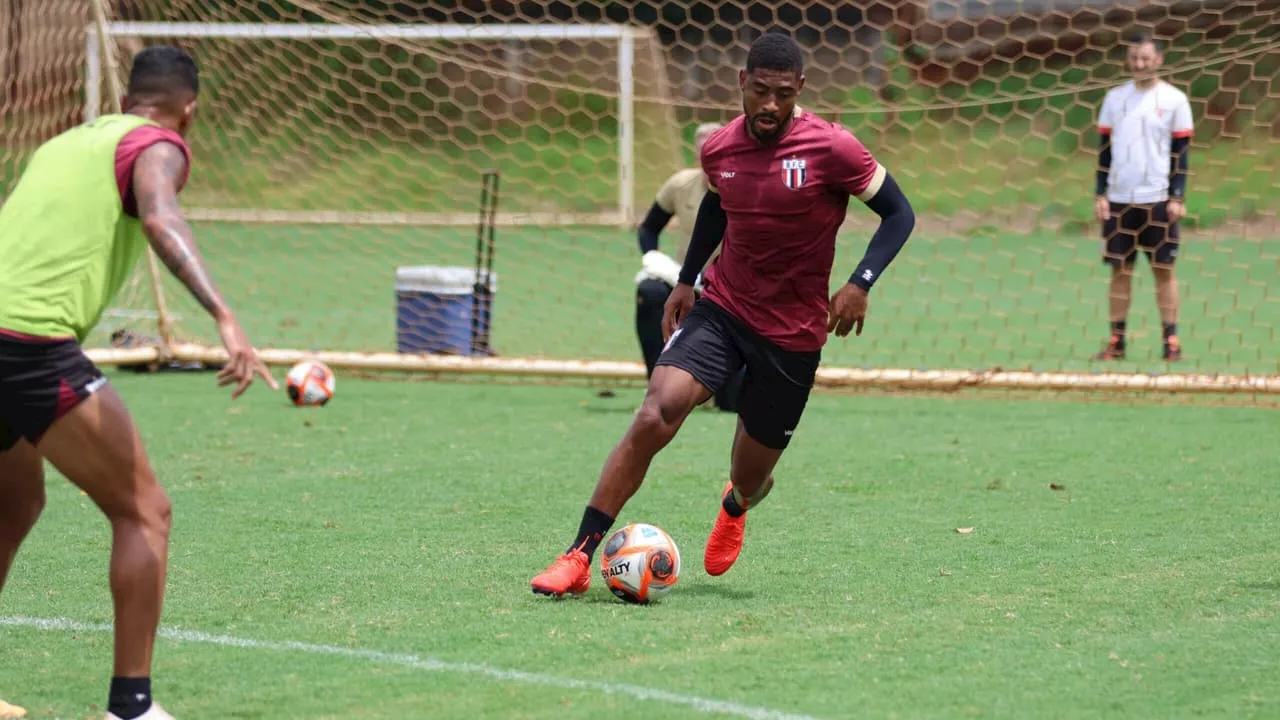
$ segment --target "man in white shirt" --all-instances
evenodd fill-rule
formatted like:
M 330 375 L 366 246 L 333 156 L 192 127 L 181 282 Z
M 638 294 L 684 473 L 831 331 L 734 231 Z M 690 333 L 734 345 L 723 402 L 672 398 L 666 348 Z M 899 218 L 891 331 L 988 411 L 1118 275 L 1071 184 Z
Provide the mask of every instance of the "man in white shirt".
M 1179 246 L 1178 222 L 1185 214 L 1185 198 L 1189 145 L 1193 130 L 1191 110 L 1186 94 L 1156 76 L 1164 55 L 1159 42 L 1146 35 L 1136 38 L 1128 47 L 1127 66 L 1134 79 L 1106 93 L 1098 120 L 1101 150 L 1095 193 L 1095 215 L 1102 224 L 1103 258 L 1112 268 L 1110 287 L 1110 340 L 1095 358 L 1101 360 L 1123 359 L 1126 354 L 1126 321 L 1131 299 L 1133 269 L 1138 249 L 1142 249 L 1152 267 L 1164 338 L 1163 360 L 1180 361 L 1183 351 L 1177 334 L 1178 288 L 1173 269 Z
M 667 179 L 658 191 L 655 200 L 638 229 L 638 242 L 642 256 L 642 268 L 636 276 L 636 330 L 648 375 L 652 374 L 656 361 L 664 346 L 662 319 L 666 300 L 677 282 L 699 207 L 707 190 L 706 178 L 700 167 L 680 169 Z M 726 411 L 735 411 L 742 378 L 740 373 L 714 396 L 716 407 Z M 659 250 L 659 236 L 674 216 L 679 221 L 679 240 L 674 257 Z M 711 134 L 723 126 L 719 123 L 704 123 L 696 127 L 694 139 L 695 158 L 700 157 L 702 145 Z

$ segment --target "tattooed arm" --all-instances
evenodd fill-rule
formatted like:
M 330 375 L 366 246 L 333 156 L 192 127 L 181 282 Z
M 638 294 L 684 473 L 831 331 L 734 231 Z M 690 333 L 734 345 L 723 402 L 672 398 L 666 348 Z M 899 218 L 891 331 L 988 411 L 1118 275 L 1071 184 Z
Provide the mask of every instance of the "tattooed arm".
M 231 312 L 212 281 L 177 200 L 177 193 L 186 169 L 186 157 L 180 148 L 169 142 L 159 142 L 150 146 L 138 156 L 133 169 L 133 191 L 137 200 L 138 216 L 151 246 L 173 274 L 180 279 L 206 310 L 217 320 L 229 316 Z
M 258 356 L 234 315 L 217 290 L 206 268 L 177 200 L 177 192 L 186 169 L 186 156 L 178 146 L 168 142 L 159 142 L 150 146 L 138 156 L 133 169 L 133 192 L 137 201 L 138 215 L 151 246 L 174 275 L 178 277 L 216 321 L 219 334 L 228 353 L 228 362 L 219 372 L 217 378 L 220 386 L 235 385 L 232 395 L 233 399 L 245 392 L 256 376 L 262 377 L 272 389 L 279 389 L 266 366 Z

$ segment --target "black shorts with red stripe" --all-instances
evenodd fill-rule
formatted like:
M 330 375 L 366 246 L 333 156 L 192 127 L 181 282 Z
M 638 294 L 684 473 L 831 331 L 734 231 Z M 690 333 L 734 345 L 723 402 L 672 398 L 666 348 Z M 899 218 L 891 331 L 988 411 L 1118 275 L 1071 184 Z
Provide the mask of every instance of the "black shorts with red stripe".
M 11 449 L 23 438 L 35 446 L 52 425 L 106 383 L 105 377 L 72 338 L 42 338 L 0 329 L 0 451 Z

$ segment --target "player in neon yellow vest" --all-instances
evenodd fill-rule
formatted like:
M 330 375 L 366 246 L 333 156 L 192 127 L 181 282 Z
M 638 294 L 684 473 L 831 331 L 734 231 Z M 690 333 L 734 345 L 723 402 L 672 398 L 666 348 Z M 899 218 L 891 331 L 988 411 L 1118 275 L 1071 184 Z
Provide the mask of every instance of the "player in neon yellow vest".
M 109 579 L 115 605 L 115 658 L 108 700 L 108 720 L 164 720 L 171 717 L 152 701 L 150 679 L 154 641 L 163 603 L 171 504 L 155 477 L 131 417 L 117 393 L 79 347 L 119 289 L 148 243 L 213 317 L 230 359 L 218 376 L 219 386 L 234 384 L 233 399 L 243 393 L 258 375 L 278 388 L 209 275 L 176 199 L 188 176 L 192 156 L 183 138 L 194 119 L 199 80 L 196 64 L 186 52 L 172 47 L 151 47 L 134 57 L 124 114 L 104 116 L 53 137 L 35 152 L 0 213 L 0 589 L 21 543 L 37 519 L 44 503 L 43 459 L 84 490 L 106 515 L 114 530 Z

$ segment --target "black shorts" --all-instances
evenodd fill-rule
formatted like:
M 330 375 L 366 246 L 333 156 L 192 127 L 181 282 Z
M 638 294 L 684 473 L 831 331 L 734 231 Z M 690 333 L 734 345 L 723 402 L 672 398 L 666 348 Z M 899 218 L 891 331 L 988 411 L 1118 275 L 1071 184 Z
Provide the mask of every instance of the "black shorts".
M 1169 223 L 1166 202 L 1152 204 L 1110 204 L 1112 217 L 1104 222 L 1102 231 L 1103 245 L 1103 261 L 1115 267 L 1132 265 L 1136 260 L 1136 251 L 1140 247 L 1153 265 L 1172 266 L 1177 259 L 1179 244 L 1179 231 L 1177 223 Z
M 11 449 L 22 438 L 36 445 L 52 424 L 105 384 L 106 379 L 73 339 L 49 339 L 28 337 L 0 330 L 0 451 Z
M 687 371 L 714 395 L 730 378 L 746 368 L 738 404 L 738 413 L 749 436 L 765 446 L 779 450 L 787 447 L 803 413 L 813 386 L 820 360 L 821 351 L 806 352 L 788 351 L 756 333 L 735 317 L 708 300 L 700 298 L 665 347 L 656 364 L 673 366 Z

